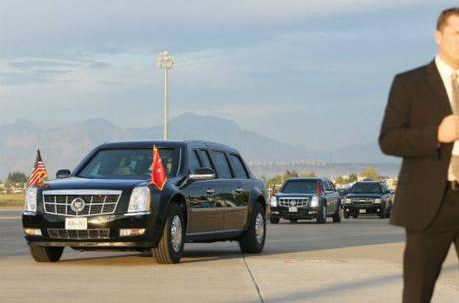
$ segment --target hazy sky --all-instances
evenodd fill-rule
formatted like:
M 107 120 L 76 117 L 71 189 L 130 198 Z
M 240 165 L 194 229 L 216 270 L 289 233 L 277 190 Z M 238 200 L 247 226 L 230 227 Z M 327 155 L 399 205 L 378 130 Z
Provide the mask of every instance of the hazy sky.
M 178 64 L 170 73 L 170 104 L 172 117 L 187 111 L 229 118 L 246 128 L 288 143 L 315 148 L 326 148 L 376 140 L 390 84 L 394 74 L 429 62 L 435 55 L 433 36 L 436 18 L 442 9 L 456 5 L 458 1 L 416 0 L 244 0 L 222 1 L 213 0 L 163 1 L 113 0 L 19 1 L 0 0 L 0 125 L 24 118 L 45 125 L 67 124 L 102 117 L 122 127 L 140 127 L 155 126 L 162 123 L 162 72 L 155 67 L 155 59 L 160 50 L 167 49 L 175 58 Z

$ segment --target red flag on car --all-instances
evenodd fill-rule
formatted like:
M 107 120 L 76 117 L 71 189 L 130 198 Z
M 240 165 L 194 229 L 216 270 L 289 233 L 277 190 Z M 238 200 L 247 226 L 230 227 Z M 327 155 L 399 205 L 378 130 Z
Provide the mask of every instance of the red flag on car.
M 27 183 L 27 187 L 36 186 L 41 186 L 48 175 L 46 168 L 42 159 L 41 154 L 39 149 L 37 149 L 37 155 L 34 167 L 34 169 L 31 174 Z
M 155 145 L 153 149 L 153 159 L 151 177 L 151 181 L 150 183 L 154 185 L 160 190 L 162 190 L 167 180 L 167 175 L 161 159 L 159 151 Z

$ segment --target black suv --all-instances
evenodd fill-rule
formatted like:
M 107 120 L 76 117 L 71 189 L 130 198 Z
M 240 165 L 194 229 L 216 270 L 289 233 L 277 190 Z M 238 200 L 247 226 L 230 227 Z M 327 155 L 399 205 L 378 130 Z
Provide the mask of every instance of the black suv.
M 300 219 L 314 219 L 319 223 L 325 223 L 327 217 L 332 217 L 335 223 L 341 222 L 342 210 L 338 191 L 335 188 L 333 182 L 326 178 L 294 178 L 286 181 L 276 195 L 272 197 L 270 202 L 271 210 L 270 222 L 275 224 L 279 223 L 280 218 L 289 219 L 292 223 Z
M 160 141 L 156 142 L 125 142 L 104 144 L 96 148 L 71 172 L 67 170 L 58 171 L 56 180 L 47 182 L 40 188 L 28 188 L 26 195 L 26 208 L 22 216 L 25 235 L 32 257 L 39 262 L 55 262 L 59 260 L 65 246 L 80 250 L 105 249 L 151 251 L 158 263 L 177 263 L 181 259 L 185 242 L 207 242 L 237 240 L 243 253 L 260 253 L 264 247 L 265 229 L 266 192 L 264 183 L 254 177 L 236 150 L 224 145 L 198 141 Z M 151 171 L 154 145 L 158 148 L 168 178 L 162 190 L 150 184 Z
M 351 214 L 353 218 L 357 218 L 359 214 L 376 214 L 381 218 L 386 218 L 390 217 L 391 209 L 390 192 L 384 183 L 373 181 L 360 181 L 362 182 L 357 182 L 349 188 L 348 193 L 344 201 L 344 217 L 348 219 Z

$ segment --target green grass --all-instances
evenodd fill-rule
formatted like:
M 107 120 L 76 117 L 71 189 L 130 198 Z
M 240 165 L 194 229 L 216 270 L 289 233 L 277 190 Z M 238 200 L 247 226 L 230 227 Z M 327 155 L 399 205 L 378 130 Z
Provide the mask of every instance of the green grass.
M 18 194 L 0 194 L 0 208 L 20 208 L 24 206 L 24 195 L 25 194 L 22 193 Z

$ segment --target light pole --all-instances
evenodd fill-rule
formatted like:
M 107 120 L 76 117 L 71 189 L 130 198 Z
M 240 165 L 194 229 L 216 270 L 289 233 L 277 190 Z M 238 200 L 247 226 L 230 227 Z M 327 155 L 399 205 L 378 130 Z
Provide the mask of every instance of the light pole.
M 164 126 L 163 139 L 166 140 L 168 139 L 168 70 L 175 66 L 175 61 L 173 57 L 166 51 L 161 51 L 163 52 L 160 52 L 157 58 L 157 67 L 163 69 L 164 71 Z

